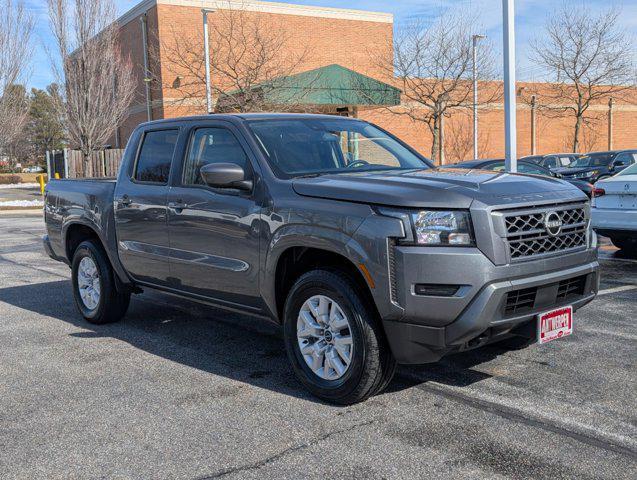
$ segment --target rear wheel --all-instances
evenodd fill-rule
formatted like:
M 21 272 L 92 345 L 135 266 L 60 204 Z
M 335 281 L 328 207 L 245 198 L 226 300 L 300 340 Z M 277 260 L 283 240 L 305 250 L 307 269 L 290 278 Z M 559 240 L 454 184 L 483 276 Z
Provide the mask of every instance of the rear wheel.
M 92 240 L 81 242 L 74 253 L 72 264 L 72 280 L 75 302 L 82 315 L 88 322 L 96 324 L 103 324 L 115 322 L 121 319 L 127 311 L 130 299 L 130 292 L 117 290 L 115 283 L 114 273 L 107 257 L 101 246 Z
M 350 278 L 340 272 L 317 270 L 302 275 L 291 289 L 286 302 L 284 314 L 284 332 L 287 354 L 297 376 L 309 391 L 321 399 L 338 404 L 353 404 L 364 400 L 386 387 L 394 374 L 396 363 L 387 344 L 377 313 L 357 292 Z

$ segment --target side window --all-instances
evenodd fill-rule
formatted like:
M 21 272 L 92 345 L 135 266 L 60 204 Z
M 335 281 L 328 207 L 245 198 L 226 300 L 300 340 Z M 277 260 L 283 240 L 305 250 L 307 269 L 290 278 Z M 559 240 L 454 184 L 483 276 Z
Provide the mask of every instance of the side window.
M 490 164 L 480 168 L 484 170 L 489 170 L 499 172 L 504 172 L 505 168 L 505 166 L 504 162 L 498 162 Z
M 546 172 L 540 168 L 534 165 L 519 163 L 518 166 L 518 171 L 521 173 L 527 174 L 542 175 L 546 175 Z
M 187 158 L 184 165 L 182 181 L 184 185 L 204 185 L 200 172 L 201 167 L 211 163 L 235 163 L 247 169 L 248 159 L 238 140 L 230 130 L 223 128 L 201 128 L 196 130 L 192 134 Z
M 558 167 L 558 161 L 556 157 L 552 156 L 550 157 L 548 157 L 545 159 L 544 166 L 548 168 L 554 168 Z
M 178 130 L 174 129 L 170 130 L 150 131 L 145 134 L 136 164 L 134 179 L 138 181 L 167 184 L 172 160 L 178 136 Z
M 630 164 L 630 154 L 625 153 L 622 153 L 618 154 L 613 162 L 616 166 L 626 166 Z

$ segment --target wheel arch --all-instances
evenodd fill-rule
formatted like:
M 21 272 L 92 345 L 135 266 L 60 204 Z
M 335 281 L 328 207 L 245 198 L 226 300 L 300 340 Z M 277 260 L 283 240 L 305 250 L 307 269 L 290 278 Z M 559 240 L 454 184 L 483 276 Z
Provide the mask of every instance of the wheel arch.
M 113 258 L 113 254 L 108 248 L 108 244 L 102 236 L 99 229 L 93 225 L 84 221 L 78 220 L 65 224 L 62 233 L 64 252 L 70 266 L 73 261 L 73 256 L 76 249 L 83 241 L 90 240 L 95 240 L 104 252 L 108 261 L 113 269 L 117 282 L 118 289 L 121 284 L 131 285 L 132 283 L 125 271 L 121 265 L 118 258 Z
M 294 245 L 289 245 L 279 252 L 271 277 L 272 287 L 271 298 L 272 304 L 268 305 L 279 323 L 283 323 L 283 310 L 288 293 L 298 278 L 305 273 L 313 269 L 336 270 L 343 273 L 352 280 L 368 302 L 376 308 L 371 289 L 374 287 L 373 281 L 363 262 L 351 257 L 351 252 L 327 248 L 323 246 L 311 246 L 304 242 Z

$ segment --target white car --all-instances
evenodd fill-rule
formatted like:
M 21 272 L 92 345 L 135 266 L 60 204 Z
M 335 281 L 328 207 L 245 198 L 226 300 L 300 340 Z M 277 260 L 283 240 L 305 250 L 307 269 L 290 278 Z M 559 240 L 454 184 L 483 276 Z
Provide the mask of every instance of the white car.
M 633 253 L 637 253 L 637 165 L 636 163 L 614 176 L 597 182 L 592 203 L 592 224 L 595 231 L 601 235 L 609 237 L 615 246 Z

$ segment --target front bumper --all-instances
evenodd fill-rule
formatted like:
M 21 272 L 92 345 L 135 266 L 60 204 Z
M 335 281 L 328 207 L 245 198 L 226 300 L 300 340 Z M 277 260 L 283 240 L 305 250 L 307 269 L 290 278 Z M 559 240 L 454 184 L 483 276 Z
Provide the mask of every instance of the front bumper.
M 532 327 L 537 314 L 565 305 L 572 305 L 575 310 L 589 302 L 596 296 L 599 286 L 599 267 L 596 248 L 554 257 L 499 266 L 495 265 L 477 249 L 467 248 L 396 247 L 394 272 L 401 272 L 400 277 L 395 279 L 395 301 L 402 307 L 403 313 L 400 318 L 384 318 L 383 322 L 391 348 L 399 363 L 414 364 L 433 362 L 451 352 L 475 347 L 520 331 L 527 326 Z M 431 284 L 455 285 L 459 287 L 457 292 L 450 297 L 418 295 L 415 286 L 422 283 Z M 507 302 L 519 292 L 533 293 L 532 301 L 519 310 L 507 309 Z M 572 282 L 578 289 L 568 290 Z

